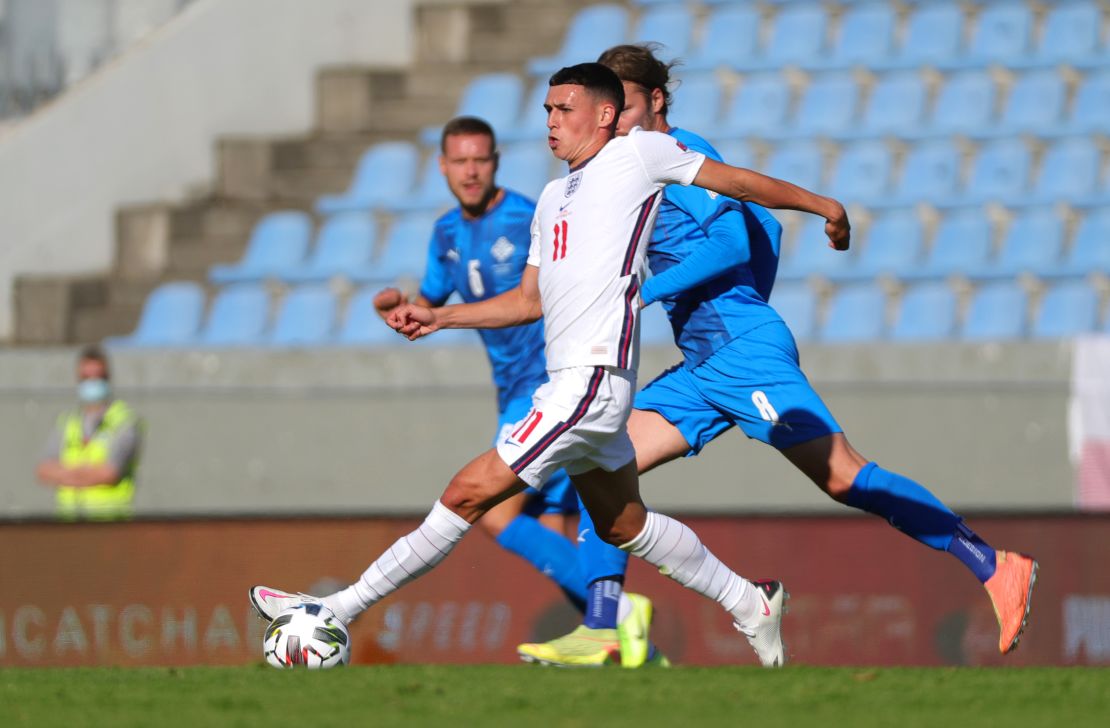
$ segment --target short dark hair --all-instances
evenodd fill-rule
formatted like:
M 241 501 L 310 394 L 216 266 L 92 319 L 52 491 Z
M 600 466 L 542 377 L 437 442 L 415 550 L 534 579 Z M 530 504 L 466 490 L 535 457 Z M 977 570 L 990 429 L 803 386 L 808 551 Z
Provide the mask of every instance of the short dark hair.
M 464 135 L 483 135 L 490 137 L 492 149 L 496 149 L 496 137 L 493 129 L 489 123 L 480 118 L 472 116 L 458 116 L 448 121 L 442 129 L 440 143 L 441 153 L 446 151 L 446 140 L 449 136 Z
M 549 87 L 564 85 L 581 85 L 596 98 L 615 103 L 618 117 L 624 106 L 624 90 L 620 78 L 609 68 L 599 63 L 591 62 L 562 68 L 551 76 L 549 80 Z
M 668 88 L 670 81 L 670 71 L 678 62 L 665 63 L 654 55 L 663 46 L 658 43 L 650 42 L 641 44 L 623 44 L 612 47 L 602 53 L 597 62 L 613 70 L 621 80 L 637 84 L 650 92 L 657 87 L 662 91 L 664 103 L 664 112 L 671 106 L 671 94 Z
M 101 346 L 94 344 L 83 346 L 78 355 L 78 362 L 89 361 L 96 361 L 102 364 L 106 373 L 109 371 L 109 364 L 108 357 L 104 349 Z

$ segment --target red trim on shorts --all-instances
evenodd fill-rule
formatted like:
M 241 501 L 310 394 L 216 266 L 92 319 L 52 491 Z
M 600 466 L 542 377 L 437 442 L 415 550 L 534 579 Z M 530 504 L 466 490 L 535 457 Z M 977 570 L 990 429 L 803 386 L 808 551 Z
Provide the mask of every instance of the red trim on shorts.
M 605 368 L 596 366 L 590 381 L 586 393 L 579 403 L 570 417 L 564 422 L 560 422 L 542 439 L 510 465 L 510 469 L 518 475 L 563 434 L 568 431 L 584 417 L 596 396 L 601 382 L 605 375 Z

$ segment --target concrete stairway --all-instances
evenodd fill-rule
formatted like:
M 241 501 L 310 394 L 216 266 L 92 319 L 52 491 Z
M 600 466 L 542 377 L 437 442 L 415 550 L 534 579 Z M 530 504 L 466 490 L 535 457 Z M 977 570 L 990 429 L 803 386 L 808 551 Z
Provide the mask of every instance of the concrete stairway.
M 317 196 L 345 190 L 359 155 L 372 144 L 391 139 L 415 140 L 420 129 L 451 117 L 463 88 L 475 75 L 495 71 L 522 72 L 528 58 L 557 51 L 569 19 L 590 0 L 575 0 L 553 3 L 542 0 L 511 0 L 504 2 L 465 0 L 455 3 L 433 2 L 415 7 L 416 62 L 405 70 L 358 67 L 324 68 L 316 75 L 316 128 L 297 138 L 223 138 L 215 141 L 218 174 L 207 194 L 182 203 L 141 205 L 118 210 L 116 224 L 116 253 L 112 270 L 101 276 L 22 276 L 15 284 L 15 344 L 40 346 L 91 342 L 133 331 L 147 294 L 160 284 L 175 280 L 204 281 L 211 265 L 240 259 L 251 228 L 264 213 L 279 209 L 310 209 Z

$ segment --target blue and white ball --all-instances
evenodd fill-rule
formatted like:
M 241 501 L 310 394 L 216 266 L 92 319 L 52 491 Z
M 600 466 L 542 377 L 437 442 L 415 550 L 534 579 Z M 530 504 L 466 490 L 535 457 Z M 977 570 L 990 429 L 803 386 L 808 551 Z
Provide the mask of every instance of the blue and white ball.
M 329 609 L 319 604 L 299 604 L 280 612 L 266 629 L 263 643 L 264 657 L 271 666 L 284 669 L 302 668 L 307 669 L 327 669 L 348 664 L 351 656 L 351 640 L 347 628 Z

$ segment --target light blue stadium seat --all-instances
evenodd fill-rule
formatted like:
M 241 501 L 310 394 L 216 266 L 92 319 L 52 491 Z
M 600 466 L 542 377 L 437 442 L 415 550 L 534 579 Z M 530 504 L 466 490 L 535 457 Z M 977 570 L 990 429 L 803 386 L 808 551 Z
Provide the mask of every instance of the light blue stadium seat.
M 258 281 L 270 277 L 280 277 L 289 272 L 299 269 L 303 263 L 308 249 L 313 227 L 311 219 L 306 213 L 299 211 L 282 211 L 265 215 L 254 227 L 243 258 L 236 264 L 213 266 L 209 274 L 210 281 L 223 284 L 235 282 Z
M 981 269 L 990 258 L 992 250 L 992 235 L 991 224 L 982 208 L 973 207 L 949 211 L 938 225 L 924 265 L 915 270 L 905 272 L 902 277 L 911 278 L 934 277 L 965 273 Z
M 757 135 L 777 132 L 784 123 L 791 106 L 792 96 L 791 87 L 780 74 L 752 74 L 746 76 L 730 104 L 720 131 L 721 135 Z
M 864 141 L 843 147 L 834 169 L 833 176 L 829 189 L 832 195 L 845 202 L 862 202 L 878 199 L 886 194 L 892 170 L 892 155 L 887 145 L 880 141 Z
M 1078 2 L 1054 2 L 1048 8 L 1043 23 L 1041 39 L 1031 60 L 1036 63 L 1078 62 L 1097 57 L 1100 30 L 1102 26 L 1101 10 L 1097 2 L 1090 0 L 1082 0 Z
M 1032 207 L 1022 210 L 1011 222 L 996 261 L 976 273 L 984 276 L 1013 277 L 1021 273 L 1038 274 L 1058 268 L 1061 262 L 1064 239 L 1064 221 L 1052 207 Z
M 547 78 L 536 80 L 529 92 L 519 115 L 512 125 L 499 129 L 494 129 L 499 143 L 508 143 L 520 141 L 529 141 L 541 143 L 547 138 L 547 113 L 543 106 L 549 89 Z
M 264 334 L 269 320 L 270 299 L 265 287 L 256 283 L 237 283 L 222 288 L 214 299 L 206 322 L 199 336 L 199 343 L 206 346 L 223 347 L 256 346 L 265 343 Z
M 405 212 L 422 210 L 427 211 L 438 210 L 455 203 L 440 169 L 438 142 L 433 150 L 430 150 L 421 172 L 414 193 L 408 198 L 392 202 L 389 208 L 394 211 Z
M 890 331 L 889 337 L 892 341 L 903 342 L 920 342 L 944 340 L 954 335 L 957 306 L 956 296 L 948 285 L 941 281 L 929 281 L 911 286 L 905 291 L 899 304 L 895 322 Z
M 799 141 L 779 145 L 773 149 L 766 163 L 768 175 L 791 182 L 802 187 L 812 190 L 821 188 L 824 154 L 820 145 L 811 141 Z
M 1110 117 L 1110 69 L 1103 69 L 1089 73 L 1082 81 L 1077 89 L 1071 113 L 1061 131 L 1065 133 L 1103 133 L 1106 129 L 1106 119 Z
M 764 50 L 763 58 L 767 66 L 776 68 L 790 64 L 810 64 L 820 59 L 824 52 L 828 21 L 824 8 L 818 3 L 807 2 L 788 5 L 781 8 L 773 20 L 770 40 Z
M 891 204 L 903 204 L 920 201 L 933 202 L 944 200 L 954 195 L 960 179 L 961 153 L 957 147 L 951 140 L 946 139 L 918 143 L 910 149 L 903 164 L 901 173 L 895 185 L 891 199 Z
M 995 2 L 985 3 L 977 19 L 974 32 L 968 50 L 968 60 L 975 62 L 1005 62 L 1011 59 L 1017 59 L 1028 54 L 1033 30 L 1033 15 L 1029 6 L 1023 2 Z
M 382 346 L 403 345 L 407 343 L 402 337 L 387 326 L 377 313 L 373 305 L 373 299 L 379 289 L 374 285 L 357 290 L 349 299 L 335 338 L 335 343 L 345 346 Z
M 291 289 L 285 296 L 277 312 L 272 330 L 268 338 L 268 343 L 273 346 L 298 348 L 320 346 L 330 343 L 334 330 L 337 304 L 335 296 L 326 285 L 310 284 Z
M 1097 271 L 1110 276 L 1110 207 L 1090 209 L 1085 213 L 1076 230 L 1070 251 L 1064 264 L 1056 273 L 1063 275 L 1083 276 Z
M 366 270 L 370 265 L 377 236 L 377 227 L 370 213 L 348 212 L 329 217 L 321 227 L 314 247 L 305 265 L 284 275 L 285 280 L 293 282 L 321 282 L 337 276 L 350 276 Z
M 743 139 L 727 139 L 711 141 L 711 145 L 717 150 L 724 162 L 733 166 L 751 169 L 756 168 L 758 155 L 750 142 Z
M 565 66 L 595 60 L 605 49 L 626 41 L 628 26 L 628 13 L 624 8 L 616 5 L 594 5 L 583 9 L 570 20 L 561 50 L 553 56 L 533 59 L 528 64 L 529 73 L 537 75 L 548 75 Z
M 955 2 L 926 2 L 914 6 L 907 22 L 905 39 L 897 55 L 899 62 L 906 65 L 915 65 L 951 59 L 956 56 L 960 49 L 964 16 L 961 6 Z
M 794 243 L 790 255 L 780 262 L 778 277 L 784 280 L 795 280 L 812 275 L 818 275 L 834 278 L 851 269 L 855 261 L 856 251 L 835 251 L 828 246 L 828 238 L 824 232 L 825 220 L 815 216 L 806 216 L 794 237 Z
M 956 132 L 974 132 L 990 125 L 992 121 L 996 91 L 994 82 L 986 71 L 965 71 L 951 75 L 940 89 L 929 123 L 933 132 L 951 133 Z
M 751 63 L 758 53 L 761 18 L 759 9 L 753 4 L 731 4 L 715 9 L 705 23 L 705 33 L 701 43 L 690 55 L 685 67 L 688 71 L 706 71 L 721 67 L 741 66 Z
M 474 78 L 468 85 L 463 93 L 454 116 L 471 116 L 481 118 L 491 125 L 495 131 L 511 126 L 518 117 L 524 92 L 523 81 L 514 73 L 489 73 Z M 443 126 L 437 125 L 424 128 L 421 134 L 421 139 L 424 144 L 438 147 Z
M 883 274 L 901 276 L 919 266 L 923 257 L 924 239 L 921 222 L 913 209 L 901 208 L 887 211 L 877 216 L 872 223 L 866 237 L 866 245 L 861 249 L 857 263 L 850 272 L 856 276 L 870 278 Z
M 813 339 L 816 330 L 817 316 L 817 303 L 816 296 L 810 286 L 804 283 L 783 281 L 775 286 L 770 299 L 770 304 L 780 315 L 798 341 L 808 341 Z
M 645 345 L 661 346 L 674 343 L 673 331 L 663 306 L 659 303 L 645 307 L 641 311 L 641 318 L 640 322 L 641 332 L 641 342 Z
M 723 92 L 721 86 L 714 75 L 708 73 L 686 74 L 682 77 L 681 82 L 673 93 L 673 108 L 668 114 L 668 122 L 673 126 L 690 130 L 700 134 L 702 130 L 712 130 L 719 127 Z
M 1072 201 L 1079 200 L 1095 192 L 1101 167 L 1101 151 L 1098 145 L 1092 138 L 1084 136 L 1059 140 L 1047 149 L 1042 159 L 1032 198 L 1035 202 L 1056 201 Z
M 896 17 L 894 9 L 890 3 L 883 1 L 848 6 L 841 18 L 837 35 L 831 54 L 831 63 L 840 65 L 861 64 L 871 65 L 887 59 L 892 52 L 895 29 Z
M 515 145 L 507 145 L 503 147 L 497 177 L 498 184 L 513 190 L 533 200 L 537 199 L 544 187 L 552 178 L 549 172 L 551 167 L 551 153 L 545 146 L 537 142 L 522 142 Z
M 978 288 L 973 294 L 960 333 L 960 339 L 972 341 L 1018 339 L 1025 336 L 1028 301 L 1026 292 L 1014 281 L 1006 280 L 986 284 Z
M 873 283 L 862 283 L 843 286 L 837 289 L 828 302 L 826 317 L 820 332 L 820 340 L 826 343 L 850 343 L 870 341 L 876 341 L 882 338 L 884 332 L 886 307 L 885 296 L 881 288 Z
M 685 57 L 690 49 L 694 25 L 694 18 L 689 8 L 680 4 L 666 4 L 647 9 L 633 28 L 631 36 L 633 42 L 657 42 L 663 46 L 656 55 L 667 62 L 677 57 Z
M 170 347 L 188 346 L 193 343 L 200 329 L 205 307 L 205 293 L 201 286 L 192 282 L 180 281 L 163 284 L 150 293 L 146 300 L 136 329 L 130 336 L 115 340 L 112 343 L 133 346 Z
M 421 278 L 425 269 L 430 240 L 437 216 L 429 213 L 412 213 L 396 218 L 393 222 L 388 234 L 384 251 L 368 271 L 351 275 L 351 279 L 359 282 L 368 281 L 389 282 L 404 277 L 417 279 Z
M 961 202 L 972 200 L 989 201 L 1023 201 L 1027 190 L 1031 163 L 1031 154 L 1026 144 L 1019 138 L 1008 138 L 999 140 L 983 146 L 975 160 L 967 187 L 961 198 Z
M 338 195 L 325 195 L 318 199 L 316 206 L 318 212 L 327 215 L 348 211 L 365 211 L 375 207 L 388 207 L 394 203 L 403 201 L 411 195 L 419 162 L 419 152 L 415 146 L 407 142 L 385 142 L 368 149 L 359 161 L 350 185 L 346 191 Z
M 1041 339 L 1070 337 L 1094 331 L 1097 325 L 1099 304 L 1098 295 L 1092 286 L 1083 278 L 1059 282 L 1045 291 L 1033 321 L 1031 332 L 1031 337 Z
M 880 77 L 872 90 L 862 117 L 862 130 L 865 135 L 872 136 L 880 134 L 896 134 L 915 129 L 921 124 L 924 115 L 927 91 L 923 77 L 916 71 L 887 73 Z
M 849 130 L 855 118 L 859 92 L 858 84 L 851 72 L 831 72 L 814 76 L 803 94 L 798 108 L 794 115 L 791 127 L 792 131 L 801 135 L 828 134 L 835 135 Z
M 1054 70 L 1029 71 L 1019 76 L 1012 87 L 1000 120 L 999 128 L 1002 132 L 1009 133 L 1026 131 L 1035 132 L 1052 128 L 1061 122 L 1067 91 L 1063 78 Z

